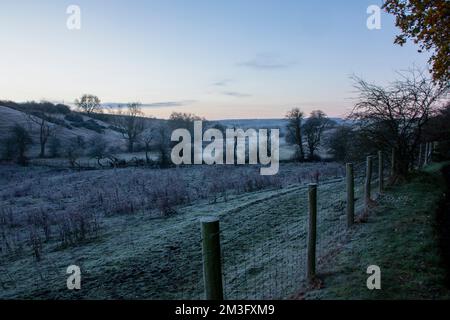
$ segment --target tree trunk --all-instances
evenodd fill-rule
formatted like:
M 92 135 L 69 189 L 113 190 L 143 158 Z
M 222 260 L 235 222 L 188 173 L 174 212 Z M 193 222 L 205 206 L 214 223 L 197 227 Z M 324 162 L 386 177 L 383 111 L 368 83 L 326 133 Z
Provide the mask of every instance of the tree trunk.
M 146 146 L 145 153 L 146 159 L 146 163 L 149 164 L 150 164 L 150 159 L 148 154 L 149 152 L 149 148 L 150 147 Z
M 134 149 L 134 142 L 133 140 L 129 140 L 128 147 L 128 151 L 129 153 L 133 153 Z
M 45 143 L 42 143 L 41 141 L 40 148 L 40 153 L 39 157 L 41 158 L 45 158 Z
M 408 155 L 408 152 L 406 151 L 402 148 L 396 148 L 395 151 L 395 162 L 393 165 L 394 172 L 391 182 L 395 184 L 396 183 L 404 181 L 408 176 L 411 163 L 410 159 Z
M 312 161 L 314 158 L 314 147 L 312 146 L 309 147 L 310 159 L 308 160 Z
M 299 153 L 298 158 L 299 162 L 300 162 L 304 161 L 305 157 L 303 147 L 303 142 L 301 128 L 301 123 L 300 126 L 297 126 L 296 131 L 296 138 L 299 149 L 298 151 Z

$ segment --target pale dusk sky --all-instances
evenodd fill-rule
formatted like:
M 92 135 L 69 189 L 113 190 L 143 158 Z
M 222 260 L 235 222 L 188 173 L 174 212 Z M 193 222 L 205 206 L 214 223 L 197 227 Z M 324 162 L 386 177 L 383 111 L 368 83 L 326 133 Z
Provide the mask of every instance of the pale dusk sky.
M 392 44 L 397 31 L 391 16 L 381 14 L 381 30 L 369 30 L 366 25 L 368 6 L 382 4 L 377 0 L 315 1 L 293 0 L 168 0 L 140 1 L 75 0 L 69 1 L 47 0 L 36 1 L 0 0 L 0 99 L 17 101 L 42 100 L 70 103 L 85 93 L 96 94 L 103 102 L 120 103 L 135 101 L 143 102 L 147 114 L 164 118 L 174 111 L 195 113 L 208 119 L 263 118 L 282 118 L 290 108 L 298 107 L 307 112 L 320 108 L 331 116 L 344 116 L 348 111 L 355 95 L 349 78 L 353 73 L 383 85 L 394 79 L 396 70 L 403 70 L 415 65 L 424 67 L 428 59 L 428 54 L 420 54 L 412 43 L 402 47 Z M 81 10 L 81 30 L 70 30 L 65 26 L 69 16 L 66 12 L 68 5 L 77 5 Z

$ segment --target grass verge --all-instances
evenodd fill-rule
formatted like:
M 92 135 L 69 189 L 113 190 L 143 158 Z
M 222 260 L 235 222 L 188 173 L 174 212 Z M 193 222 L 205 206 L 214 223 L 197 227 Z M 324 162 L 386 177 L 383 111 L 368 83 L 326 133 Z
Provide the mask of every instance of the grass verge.
M 329 265 L 322 269 L 323 288 L 307 292 L 303 297 L 307 299 L 333 299 L 372 300 L 385 299 L 389 300 L 404 299 L 450 299 L 450 290 L 445 286 L 446 280 L 446 270 L 439 247 L 439 235 L 436 223 L 438 209 L 446 189 L 445 181 L 441 173 L 444 164 L 434 164 L 415 176 L 412 180 L 405 184 L 391 188 L 377 200 L 377 205 L 371 213 L 366 223 L 357 225 L 349 232 L 340 252 Z M 382 289 L 371 291 L 367 289 L 366 282 L 369 276 L 366 271 L 369 265 L 378 265 L 381 269 L 381 281 Z

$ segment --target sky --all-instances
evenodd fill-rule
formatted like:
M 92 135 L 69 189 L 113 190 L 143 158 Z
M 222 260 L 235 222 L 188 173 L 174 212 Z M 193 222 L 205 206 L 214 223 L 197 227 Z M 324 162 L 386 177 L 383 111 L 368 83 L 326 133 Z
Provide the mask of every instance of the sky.
M 382 85 L 395 79 L 396 71 L 408 69 L 413 66 L 425 67 L 429 56 L 419 52 L 413 43 L 402 47 L 392 44 L 399 31 L 395 26 L 393 17 L 383 13 L 381 17 L 381 30 L 368 30 L 366 22 L 370 15 L 366 9 L 371 5 L 381 5 L 381 0 L 325 0 L 321 1 L 289 0 L 73 0 L 0 0 L 0 99 L 18 101 L 41 100 L 70 103 L 85 93 L 95 94 L 105 103 L 142 102 L 147 115 L 166 119 L 172 112 L 190 112 L 211 120 L 247 118 L 282 118 L 290 108 L 298 107 L 307 113 L 320 108 L 332 117 L 345 117 L 354 103 L 355 93 L 349 76 L 356 75 Z M 71 4 L 80 7 L 81 29 L 69 31 L 67 9 Z

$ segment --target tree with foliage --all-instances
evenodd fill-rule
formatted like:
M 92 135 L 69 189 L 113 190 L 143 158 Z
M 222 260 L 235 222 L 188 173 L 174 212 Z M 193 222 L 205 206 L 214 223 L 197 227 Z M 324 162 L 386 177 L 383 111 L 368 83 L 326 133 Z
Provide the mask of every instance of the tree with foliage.
M 396 44 L 403 45 L 410 39 L 420 45 L 421 50 L 433 51 L 430 60 L 434 80 L 447 85 L 450 78 L 449 72 L 450 68 L 450 1 L 446 0 L 386 0 L 383 7 L 388 13 L 395 15 L 396 19 L 396 26 L 400 28 L 402 32 L 395 40 Z
M 17 161 L 18 164 L 25 166 L 28 164 L 28 160 L 26 156 L 26 153 L 32 143 L 32 139 L 29 134 L 27 130 L 19 124 L 15 124 L 11 129 L 10 136 L 4 141 L 5 147 L 5 158 Z
M 450 141 L 450 102 L 447 101 L 444 107 L 437 112 L 424 127 L 424 141 Z
M 309 152 L 309 159 L 312 160 L 315 158 L 315 153 L 320 145 L 324 131 L 332 125 L 332 121 L 328 118 L 324 112 L 320 110 L 316 110 L 311 112 L 310 117 L 308 118 L 303 126 L 303 131 L 305 135 L 308 146 Z
M 412 70 L 406 73 L 401 73 L 402 79 L 384 87 L 369 83 L 362 79 L 354 77 L 355 87 L 359 92 L 359 98 L 349 118 L 354 120 L 359 128 L 359 133 L 365 136 L 370 143 L 380 149 L 388 151 L 395 150 L 396 160 L 394 167 L 394 180 L 406 178 L 414 162 L 423 133 L 424 127 L 435 112 L 440 108 L 445 89 L 437 85 L 420 70 Z
M 424 136 L 421 142 L 425 142 L 434 141 L 439 143 L 437 145 L 439 150 L 438 152 L 441 160 L 450 160 L 450 104 L 448 101 L 444 108 L 443 108 L 433 117 L 430 120 L 424 127 Z
M 287 134 L 286 138 L 287 142 L 296 145 L 297 147 L 296 157 L 298 161 L 303 161 L 305 158 L 303 146 L 303 142 L 302 129 L 304 114 L 299 108 L 295 108 L 290 111 L 286 114 L 287 122 Z
M 327 143 L 330 153 L 333 157 L 335 161 L 346 162 L 352 160 L 353 150 L 353 146 L 356 134 L 351 126 L 341 125 L 343 126 L 336 127 L 333 133 L 328 140 Z
M 367 155 L 376 154 L 381 147 L 374 145 L 373 141 L 362 132 L 357 129 L 357 125 L 343 124 L 333 128 L 330 135 L 327 139 L 326 144 L 334 160 L 342 163 L 360 161 L 365 161 Z
M 110 156 L 108 145 L 108 143 L 105 139 L 102 134 L 97 134 L 90 139 L 89 144 L 89 156 L 96 159 L 97 160 L 97 164 L 101 167 L 103 167 L 101 160 L 105 158 L 109 158 Z
M 95 95 L 85 94 L 78 101 L 78 98 L 75 102 L 76 105 L 80 111 L 87 114 L 88 115 L 90 115 L 94 113 L 101 113 L 103 109 L 102 108 L 100 99 L 96 96 Z

